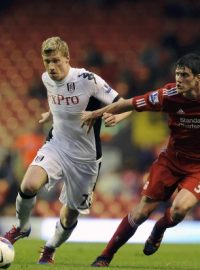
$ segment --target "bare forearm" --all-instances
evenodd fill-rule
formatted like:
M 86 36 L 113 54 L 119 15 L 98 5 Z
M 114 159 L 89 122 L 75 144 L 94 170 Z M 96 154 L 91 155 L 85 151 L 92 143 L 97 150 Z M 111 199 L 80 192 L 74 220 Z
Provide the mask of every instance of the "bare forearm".
M 101 117 L 105 112 L 115 114 L 119 114 L 131 111 L 134 109 L 132 103 L 132 99 L 128 99 L 126 100 L 122 99 L 117 102 L 116 102 L 104 107 L 103 108 L 93 112 L 93 116 L 97 117 Z
M 110 105 L 108 107 L 106 112 L 108 112 L 114 114 L 119 114 L 131 111 L 133 110 L 132 99 L 122 99 L 117 102 L 113 103 Z
M 126 112 L 119 114 L 117 114 L 115 115 L 117 119 L 117 123 L 118 123 L 127 118 L 132 114 L 132 111 L 128 111 L 130 112 Z

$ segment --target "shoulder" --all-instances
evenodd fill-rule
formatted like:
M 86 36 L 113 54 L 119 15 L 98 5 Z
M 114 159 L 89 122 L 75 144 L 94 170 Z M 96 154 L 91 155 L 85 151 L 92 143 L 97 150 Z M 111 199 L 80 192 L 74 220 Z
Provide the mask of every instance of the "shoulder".
M 169 89 L 176 88 L 176 83 L 169 83 L 165 84 L 163 88 Z
M 79 75 L 87 71 L 83 68 L 78 68 L 72 67 L 71 66 L 70 71 L 71 76 L 75 77 L 79 77 Z
M 84 68 L 72 68 L 71 66 L 70 72 L 73 77 L 79 77 L 77 78 L 83 79 L 88 78 L 89 75 L 93 73 L 89 71 Z
M 71 68 L 70 71 L 70 75 L 71 79 L 75 80 L 76 81 L 80 81 L 80 80 L 84 82 L 85 81 L 89 81 L 93 79 L 94 75 L 93 73 L 89 71 L 84 68 Z
M 163 90 L 167 91 L 168 92 L 177 92 L 176 83 L 168 83 L 163 86 Z
M 172 99 L 172 97 L 179 95 L 177 90 L 176 88 L 176 84 L 174 83 L 168 83 L 154 91 L 148 92 L 147 94 L 149 102 L 153 105 L 160 104 L 162 104 Z
M 174 83 L 169 83 L 165 84 L 161 89 L 158 90 L 162 93 L 163 96 L 167 97 L 176 96 L 174 95 L 179 95 L 178 90 L 177 92 L 176 84 Z
M 79 68 L 81 69 L 77 69 L 77 77 L 81 80 L 86 82 L 86 83 L 95 85 L 105 83 L 105 81 L 98 75 L 90 71 L 83 68 Z

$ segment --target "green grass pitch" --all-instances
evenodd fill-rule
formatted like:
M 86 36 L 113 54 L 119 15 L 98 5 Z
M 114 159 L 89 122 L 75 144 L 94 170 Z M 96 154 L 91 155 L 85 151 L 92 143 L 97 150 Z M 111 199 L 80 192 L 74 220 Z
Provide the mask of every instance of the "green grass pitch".
M 193 245 L 187 244 L 183 245 L 179 244 L 175 245 L 163 244 L 158 252 L 151 256 L 144 256 L 142 250 L 144 245 L 134 244 L 127 244 L 119 250 L 108 269 L 139 270 L 187 270 L 200 269 L 200 245 Z M 55 259 L 56 261 L 55 265 L 40 265 L 36 264 L 39 254 L 40 247 L 43 247 L 44 241 L 24 239 L 15 244 L 15 250 L 16 254 L 14 262 L 9 269 L 12 270 L 49 270 L 47 269 L 56 270 L 69 270 L 73 269 L 80 270 L 95 269 L 89 266 L 91 263 L 102 250 L 105 246 L 105 244 L 95 243 L 67 243 L 61 246 L 57 251 Z

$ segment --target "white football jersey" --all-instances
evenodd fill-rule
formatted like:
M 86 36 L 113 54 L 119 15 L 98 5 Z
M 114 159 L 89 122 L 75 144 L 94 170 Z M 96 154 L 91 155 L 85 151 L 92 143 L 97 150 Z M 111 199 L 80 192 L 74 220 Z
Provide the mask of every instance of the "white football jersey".
M 119 99 L 118 93 L 113 89 L 100 77 L 82 68 L 73 68 L 71 67 L 67 76 L 61 81 L 55 81 L 50 78 L 47 72 L 43 73 L 42 78 L 44 84 L 47 90 L 48 102 L 53 118 L 53 127 L 50 132 L 48 140 L 57 145 L 59 151 L 67 153 L 71 158 L 82 161 L 98 159 L 101 157 L 100 129 L 101 123 L 101 119 L 98 119 L 89 134 L 86 134 L 86 127 L 81 128 L 81 124 L 80 120 L 82 111 L 87 110 L 95 110 L 101 107 L 101 102 L 107 105 Z

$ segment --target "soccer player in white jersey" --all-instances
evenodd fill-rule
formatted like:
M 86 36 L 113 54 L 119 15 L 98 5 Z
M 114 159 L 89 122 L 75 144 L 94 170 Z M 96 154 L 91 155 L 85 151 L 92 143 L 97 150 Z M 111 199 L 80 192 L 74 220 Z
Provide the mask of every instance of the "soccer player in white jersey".
M 4 235 L 12 244 L 21 238 L 29 236 L 31 229 L 30 220 L 31 212 L 35 204 L 37 192 L 46 184 L 47 189 L 51 189 L 60 180 L 64 181 L 63 188 L 60 195 L 60 200 L 63 205 L 60 211 L 60 219 L 57 223 L 54 234 L 46 243 L 41 253 L 38 263 L 43 264 L 53 263 L 55 250 L 68 239 L 76 226 L 79 214 L 88 214 L 92 200 L 92 196 L 96 183 L 101 161 L 101 151 L 100 132 L 101 120 L 98 118 L 93 127 L 93 131 L 87 134 L 87 127 L 81 128 L 80 117 L 82 110 L 94 110 L 99 108 L 101 103 L 110 104 L 118 100 L 120 95 L 113 89 L 99 76 L 88 71 L 83 68 L 74 68 L 70 66 L 70 58 L 67 43 L 58 37 L 52 37 L 44 41 L 42 45 L 42 57 L 46 71 L 42 76 L 43 83 L 46 87 L 50 111 L 44 115 L 40 122 L 44 122 L 51 113 L 53 122 L 53 126 L 45 143 L 40 149 L 35 158 L 28 168 L 20 187 L 16 200 L 16 214 L 19 224 Z M 130 112 L 117 115 L 108 114 L 105 118 L 105 125 L 112 126 L 128 116 Z

